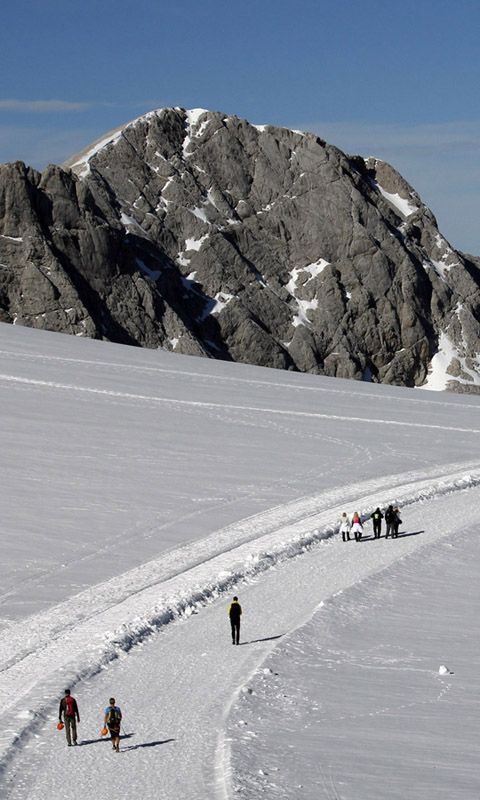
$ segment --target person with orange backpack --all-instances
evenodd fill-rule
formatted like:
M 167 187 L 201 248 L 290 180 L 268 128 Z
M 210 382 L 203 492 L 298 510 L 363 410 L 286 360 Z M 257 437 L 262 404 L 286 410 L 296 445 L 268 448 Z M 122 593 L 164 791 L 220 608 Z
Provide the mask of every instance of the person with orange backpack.
M 68 746 L 72 746 L 72 739 L 73 741 L 73 745 L 77 745 L 77 730 L 76 725 L 77 721 L 80 722 L 79 712 L 76 700 L 71 695 L 69 689 L 65 689 L 65 695 L 60 702 L 59 711 L 59 722 L 64 723 L 67 742 Z
M 105 709 L 104 728 L 108 728 L 111 738 L 113 750 L 119 753 L 120 732 L 120 728 L 122 717 L 121 709 L 115 705 L 115 698 L 111 697 L 109 701 L 110 705 Z

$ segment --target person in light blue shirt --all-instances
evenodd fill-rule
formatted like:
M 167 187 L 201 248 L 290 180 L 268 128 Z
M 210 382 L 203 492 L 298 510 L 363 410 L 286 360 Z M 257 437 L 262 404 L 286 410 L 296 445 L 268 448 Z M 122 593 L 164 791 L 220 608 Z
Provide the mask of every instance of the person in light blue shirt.
M 115 698 L 110 698 L 110 704 L 105 711 L 104 726 L 108 728 L 111 736 L 112 746 L 114 751 L 119 752 L 120 730 L 122 715 L 120 708 L 115 705 Z

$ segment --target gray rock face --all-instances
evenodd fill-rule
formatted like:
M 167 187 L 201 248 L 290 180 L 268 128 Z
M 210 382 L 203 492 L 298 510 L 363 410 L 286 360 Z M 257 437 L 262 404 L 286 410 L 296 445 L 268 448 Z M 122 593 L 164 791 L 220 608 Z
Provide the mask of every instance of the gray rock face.
M 0 320 L 148 347 L 164 347 L 178 352 L 314 373 L 412 386 L 428 383 L 458 391 L 480 392 L 480 261 L 453 251 L 438 230 L 434 216 L 400 175 L 387 163 L 348 156 L 316 136 L 268 126 L 251 126 L 247 121 L 213 112 L 163 108 L 117 129 L 60 167 L 49 166 L 41 175 L 18 162 L 0 167 Z

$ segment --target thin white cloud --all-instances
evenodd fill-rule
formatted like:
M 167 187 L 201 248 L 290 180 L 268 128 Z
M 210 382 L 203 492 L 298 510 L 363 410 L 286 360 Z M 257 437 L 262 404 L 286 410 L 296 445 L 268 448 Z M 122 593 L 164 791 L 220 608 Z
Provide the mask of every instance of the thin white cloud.
M 52 100 L 39 100 L 29 101 L 14 99 L 0 99 L 0 110 L 28 113 L 63 112 L 82 112 L 92 107 L 91 103 L 74 102 L 51 99 Z

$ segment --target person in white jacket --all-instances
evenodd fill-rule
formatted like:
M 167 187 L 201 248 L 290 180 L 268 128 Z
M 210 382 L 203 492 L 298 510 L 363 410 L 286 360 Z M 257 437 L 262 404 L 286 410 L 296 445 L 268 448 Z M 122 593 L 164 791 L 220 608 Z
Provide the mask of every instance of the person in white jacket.
M 351 531 L 354 535 L 356 541 L 360 541 L 362 537 L 363 533 L 363 527 L 358 512 L 354 512 L 352 519 L 352 524 Z
M 342 539 L 345 543 L 345 541 L 350 541 L 350 522 L 345 511 L 342 515 L 340 522 L 340 531 L 342 534 Z

